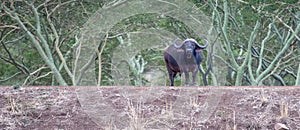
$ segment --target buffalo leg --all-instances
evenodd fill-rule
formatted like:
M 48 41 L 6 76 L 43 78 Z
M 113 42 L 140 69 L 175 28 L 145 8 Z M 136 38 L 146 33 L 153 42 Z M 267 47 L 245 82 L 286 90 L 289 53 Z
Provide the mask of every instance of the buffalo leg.
M 193 81 L 193 86 L 198 86 L 198 85 L 196 81 L 196 77 L 197 71 L 194 71 L 192 75 Z
M 173 72 L 173 76 L 172 81 L 173 79 L 171 87 L 172 86 L 174 86 L 174 81 L 175 77 L 177 74 L 177 72 Z
M 173 72 L 169 73 L 170 82 L 170 86 L 174 86 L 174 79 L 177 73 L 176 72 Z
M 169 72 L 170 85 L 170 86 L 174 86 L 174 83 L 173 72 Z
M 171 68 L 170 70 L 168 66 L 168 70 L 170 82 L 170 86 L 174 86 L 174 77 L 175 77 L 177 73 L 172 71 Z
M 188 71 L 186 71 L 184 72 L 185 76 L 185 86 L 189 86 L 189 75 Z

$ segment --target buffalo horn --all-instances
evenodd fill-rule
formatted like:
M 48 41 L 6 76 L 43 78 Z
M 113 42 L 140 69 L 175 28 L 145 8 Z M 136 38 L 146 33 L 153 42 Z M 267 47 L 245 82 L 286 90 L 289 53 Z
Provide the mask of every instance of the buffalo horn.
M 174 41 L 174 47 L 177 48 L 181 48 L 184 42 L 180 43 L 179 42 L 179 46 L 176 42 L 178 39 L 177 37 Z
M 181 48 L 183 44 L 184 43 L 188 41 L 194 42 L 198 48 L 203 49 L 205 49 L 208 45 L 209 44 L 208 40 L 204 39 L 206 42 L 207 43 L 203 46 L 199 45 L 199 43 L 194 39 L 187 39 L 181 43 L 177 44 L 176 42 L 178 38 L 176 39 L 175 39 L 174 43 L 174 47 L 177 48 Z
M 206 43 L 205 44 L 204 46 L 199 45 L 199 44 L 195 39 L 195 42 L 198 47 L 198 48 L 203 49 L 205 49 L 208 45 L 209 44 L 208 40 L 204 39 Z

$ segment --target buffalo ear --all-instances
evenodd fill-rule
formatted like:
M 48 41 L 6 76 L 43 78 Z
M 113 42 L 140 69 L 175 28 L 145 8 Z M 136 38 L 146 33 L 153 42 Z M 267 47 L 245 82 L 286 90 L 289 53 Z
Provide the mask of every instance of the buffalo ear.
M 200 48 L 200 47 L 196 45 L 195 48 L 196 51 L 200 51 L 204 49 L 202 48 Z
M 200 44 L 194 43 L 195 47 L 195 51 L 198 53 L 202 52 L 203 48 L 202 48 L 198 45 Z

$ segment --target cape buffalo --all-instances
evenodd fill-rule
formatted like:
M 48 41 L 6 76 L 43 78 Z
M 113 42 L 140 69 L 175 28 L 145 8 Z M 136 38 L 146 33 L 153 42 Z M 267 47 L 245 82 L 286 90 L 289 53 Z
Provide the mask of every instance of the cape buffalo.
M 164 58 L 169 76 L 170 82 L 170 86 L 174 86 L 174 78 L 178 72 L 181 75 L 183 71 L 185 75 L 185 85 L 188 86 L 189 84 L 189 72 L 192 72 L 193 81 L 193 85 L 197 87 L 196 76 L 196 75 L 198 71 L 200 63 L 202 60 L 200 55 L 200 51 L 208 46 L 208 41 L 206 40 L 205 39 L 206 43 L 204 46 L 199 45 L 197 41 L 194 39 L 187 39 L 180 43 L 176 43 L 176 39 L 174 42 L 175 43 L 171 45 L 165 50 L 164 54 Z

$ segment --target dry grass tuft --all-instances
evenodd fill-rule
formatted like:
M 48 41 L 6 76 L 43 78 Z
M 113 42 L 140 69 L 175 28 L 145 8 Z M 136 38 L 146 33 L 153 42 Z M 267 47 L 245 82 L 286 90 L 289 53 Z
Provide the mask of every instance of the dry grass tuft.
M 287 119 L 289 116 L 288 110 L 289 112 L 288 103 L 286 102 L 282 102 L 280 105 L 280 119 Z
M 128 101 L 129 113 L 130 122 L 129 125 L 130 128 L 128 129 L 139 130 L 144 130 L 145 128 L 145 123 L 144 125 L 143 120 L 139 114 L 140 112 L 141 114 L 141 105 L 140 103 L 136 105 L 136 108 L 134 105 L 132 102 L 133 101 Z
M 261 105 L 263 106 L 269 102 L 266 96 L 264 91 L 262 89 L 261 94 L 261 100 L 262 104 Z

